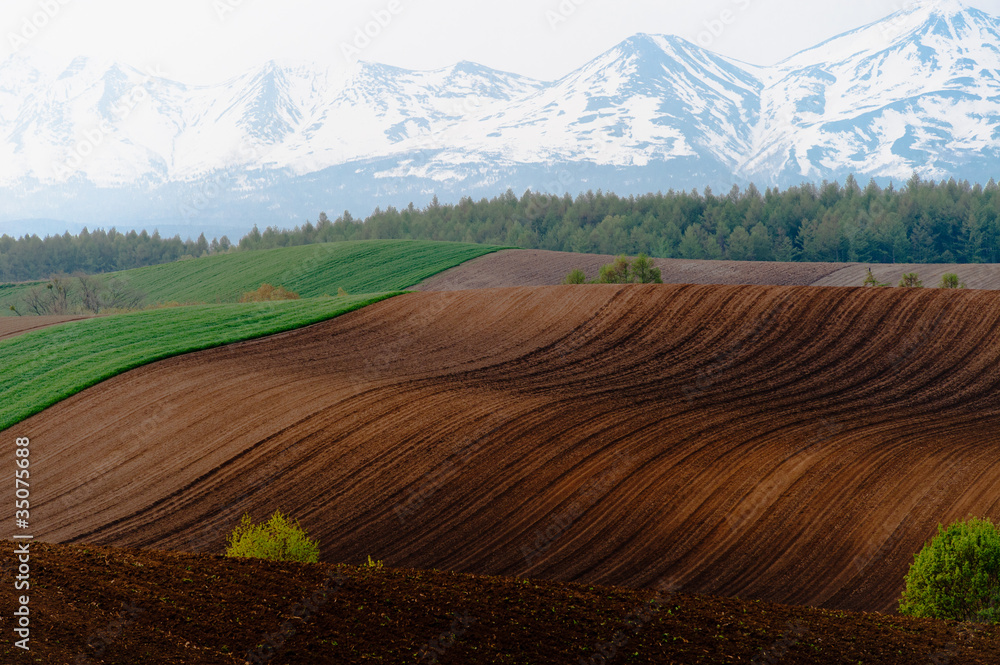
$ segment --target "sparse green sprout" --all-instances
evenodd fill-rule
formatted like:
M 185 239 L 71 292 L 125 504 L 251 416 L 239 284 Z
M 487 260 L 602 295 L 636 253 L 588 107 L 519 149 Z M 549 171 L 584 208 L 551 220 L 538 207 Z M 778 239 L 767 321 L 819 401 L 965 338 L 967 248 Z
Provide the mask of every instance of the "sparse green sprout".
M 586 284 L 586 275 L 581 269 L 574 269 L 563 279 L 563 284 Z
M 899 284 L 900 287 L 915 288 L 923 288 L 922 282 L 916 273 L 904 273 Z
M 899 602 L 899 612 L 904 615 L 964 621 L 993 622 L 1000 620 L 1000 532 L 989 519 L 972 518 L 956 522 L 946 528 L 939 525 L 937 535 L 915 556 L 906 578 L 906 588 Z
M 256 558 L 280 561 L 293 561 L 316 563 L 319 559 L 319 545 L 317 541 L 310 539 L 297 522 L 290 522 L 280 511 L 276 511 L 267 523 L 254 524 L 248 514 L 244 514 L 239 525 L 235 527 L 228 539 L 228 546 L 225 554 L 229 557 Z
M 366 562 L 362 563 L 360 567 L 363 569 L 376 572 L 381 571 L 384 565 L 382 560 L 373 560 L 369 554 Z

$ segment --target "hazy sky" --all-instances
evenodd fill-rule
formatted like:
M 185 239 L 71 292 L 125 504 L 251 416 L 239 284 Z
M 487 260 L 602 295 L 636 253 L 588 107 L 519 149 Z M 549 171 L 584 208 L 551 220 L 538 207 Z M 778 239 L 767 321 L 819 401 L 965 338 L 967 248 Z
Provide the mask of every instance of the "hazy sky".
M 785 0 L 561 0 L 506 0 L 500 3 L 463 0 L 180 0 L 149 2 L 133 0 L 4 0 L 0 9 L 1 59 L 6 59 L 16 48 L 63 62 L 76 55 L 109 56 L 140 68 L 157 68 L 168 77 L 191 83 L 214 83 L 273 59 L 310 60 L 334 65 L 355 57 L 413 69 L 432 69 L 465 60 L 542 79 L 557 79 L 636 32 L 675 34 L 719 52 L 754 64 L 769 65 L 836 34 L 879 19 L 922 0 L 842 0 L 838 3 Z M 1000 0 L 972 0 L 966 4 L 1000 15 Z M 366 26 L 375 35 L 368 44 L 356 37 Z

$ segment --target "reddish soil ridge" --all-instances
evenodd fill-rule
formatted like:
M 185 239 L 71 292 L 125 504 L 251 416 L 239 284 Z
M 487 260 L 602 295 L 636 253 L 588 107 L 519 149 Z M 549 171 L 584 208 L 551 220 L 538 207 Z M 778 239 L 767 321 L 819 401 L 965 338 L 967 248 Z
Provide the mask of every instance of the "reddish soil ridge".
M 992 292 L 747 286 L 578 286 L 425 293 L 402 296 L 308 328 L 159 362 L 127 373 L 76 395 L 2 434 L 32 437 L 33 527 L 46 540 L 216 552 L 244 509 L 259 519 L 281 507 L 319 538 L 326 562 L 360 562 L 369 554 L 398 566 L 642 587 L 670 575 L 688 591 L 848 609 L 891 610 L 912 557 L 941 523 L 972 514 L 1000 519 L 1000 376 L 1000 299 Z M 13 525 L 12 505 L 0 505 L 0 523 Z
M 957 273 L 970 289 L 1000 290 L 1000 264 L 881 264 L 711 261 L 707 260 L 654 259 L 655 265 L 660 268 L 665 283 L 680 284 L 862 286 L 870 266 L 879 282 L 897 285 L 904 273 L 917 272 L 926 287 L 936 287 L 945 273 Z M 502 287 L 558 285 L 572 269 L 581 269 L 591 278 L 595 278 L 601 266 L 614 261 L 614 256 L 570 253 L 539 250 L 506 250 L 472 260 L 428 279 L 412 288 L 427 291 L 439 291 Z
M 1000 632 L 997 627 L 834 611 L 694 595 L 678 590 L 645 591 L 388 568 L 376 572 L 344 566 L 308 565 L 155 552 L 34 543 L 31 552 L 31 652 L 13 647 L 11 638 L 0 639 L 0 658 L 3 662 L 222 665 L 268 662 L 272 665 L 307 665 L 361 663 L 551 664 L 616 662 L 629 663 L 779 663 L 791 665 L 928 663 L 989 664 L 1000 662 Z M 0 594 L 0 617 L 13 616 L 13 593 Z M 0 582 L 12 589 L 13 576 L 6 564 Z

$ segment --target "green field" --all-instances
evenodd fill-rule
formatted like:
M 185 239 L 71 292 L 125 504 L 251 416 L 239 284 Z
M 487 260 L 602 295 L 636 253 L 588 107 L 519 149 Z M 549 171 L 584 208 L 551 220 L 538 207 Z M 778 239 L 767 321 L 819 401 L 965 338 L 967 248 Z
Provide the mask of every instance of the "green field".
M 147 302 L 213 303 L 161 308 L 63 324 L 0 341 L 0 431 L 78 392 L 125 371 L 172 356 L 272 334 L 319 322 L 398 294 L 410 286 L 453 266 L 500 249 L 481 245 L 416 241 L 359 241 L 227 254 L 120 272 L 131 284 L 147 293 Z M 303 300 L 250 304 L 234 303 L 243 293 L 255 290 L 264 282 L 299 292 Z M 28 287 L 0 287 L 0 305 L 8 310 L 11 294 Z M 335 297 L 339 288 L 357 296 Z
M 399 240 L 378 240 L 318 244 L 270 250 L 237 252 L 112 273 L 125 278 L 129 283 L 147 294 L 146 303 L 217 303 L 236 302 L 243 293 L 255 290 L 265 283 L 286 288 L 305 298 L 337 294 L 340 287 L 349 293 L 370 293 L 403 290 L 442 271 L 474 258 L 497 251 L 499 247 L 471 244 Z M 0 315 L 13 314 L 9 309 L 11 304 L 20 306 L 28 285 L 0 286 Z
M 272 334 L 323 321 L 398 294 L 381 294 L 247 304 L 200 305 L 160 309 L 72 322 L 32 332 L 0 342 L 0 430 L 5 429 L 80 391 L 130 369 L 172 356 Z

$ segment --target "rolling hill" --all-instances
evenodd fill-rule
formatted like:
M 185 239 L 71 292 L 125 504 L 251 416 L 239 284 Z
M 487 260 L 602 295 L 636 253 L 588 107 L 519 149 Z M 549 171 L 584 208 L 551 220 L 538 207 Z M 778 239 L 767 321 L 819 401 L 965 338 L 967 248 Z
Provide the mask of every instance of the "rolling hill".
M 118 277 L 147 295 L 146 303 L 217 303 L 236 302 L 243 293 L 256 290 L 263 283 L 286 287 L 304 297 L 336 295 L 340 287 L 351 293 L 370 293 L 402 290 L 424 279 L 468 260 L 496 251 L 501 248 L 483 245 L 407 240 L 379 240 L 316 244 L 268 250 L 235 252 L 111 273 L 105 278 Z M 8 307 L 14 303 L 23 311 L 24 293 L 35 284 L 5 285 L 0 292 L 0 316 L 13 314 Z
M 970 289 L 1000 290 L 1000 266 L 993 264 L 888 264 L 797 262 L 768 262 L 668 259 L 657 258 L 652 261 L 660 269 L 664 282 L 670 284 L 705 284 L 801 286 L 862 286 L 870 266 L 878 281 L 896 286 L 904 273 L 917 272 L 926 287 L 936 287 L 945 273 L 957 273 Z M 600 267 L 614 260 L 615 256 L 538 250 L 504 250 L 472 260 L 436 275 L 415 286 L 416 290 L 433 291 L 524 286 L 559 285 L 570 271 L 581 268 L 591 280 L 598 276 Z
M 910 560 L 941 523 L 972 514 L 1000 518 L 995 488 L 1000 480 L 1000 397 L 994 370 L 1000 357 L 1000 302 L 992 292 L 747 286 L 608 286 L 522 288 L 407 294 L 308 328 L 148 364 L 75 395 L 9 429 L 4 435 L 32 437 L 37 535 L 46 541 L 216 552 L 244 510 L 259 518 L 279 507 L 297 517 L 322 542 L 325 561 L 360 562 L 369 554 L 395 566 L 643 587 L 668 574 L 690 592 L 867 611 L 892 609 Z M 10 508 L 0 508 L 0 523 L 11 524 Z

